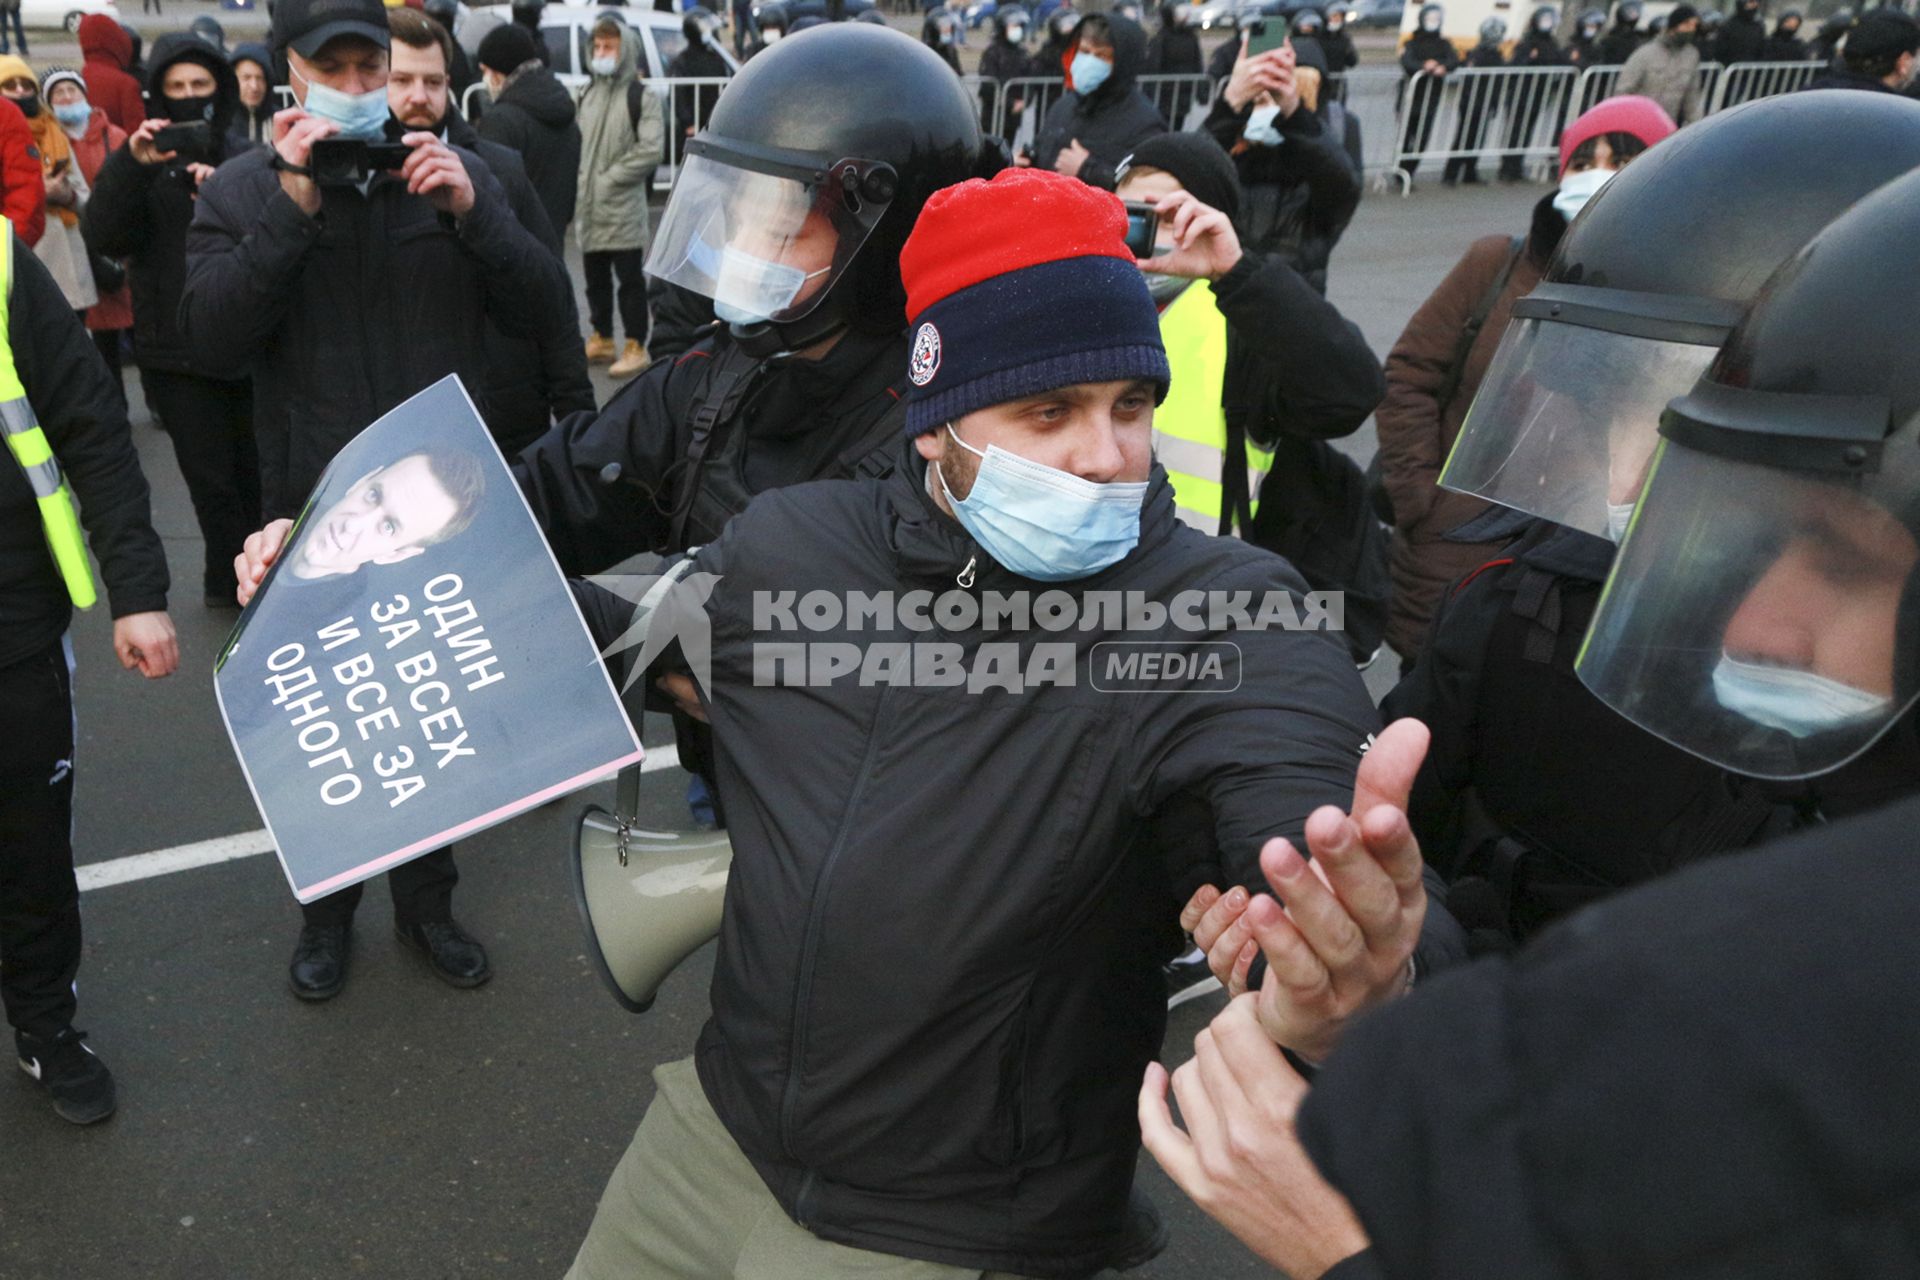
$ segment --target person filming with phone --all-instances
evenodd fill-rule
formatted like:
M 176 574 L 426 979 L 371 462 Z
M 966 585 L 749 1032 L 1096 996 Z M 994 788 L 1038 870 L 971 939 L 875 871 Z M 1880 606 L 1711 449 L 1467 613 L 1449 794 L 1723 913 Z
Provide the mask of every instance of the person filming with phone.
M 534 338 L 533 328 L 562 305 L 567 284 L 561 264 L 515 217 L 500 183 L 475 154 L 391 120 L 388 97 L 390 33 L 381 0 L 280 0 L 272 13 L 271 48 L 286 63 L 297 106 L 275 115 L 272 147 L 236 157 L 202 183 L 187 240 L 187 271 L 181 318 L 193 360 L 217 376 L 252 376 L 266 520 L 296 516 L 335 453 L 373 420 L 448 374 L 458 374 L 478 401 L 486 399 L 489 319 L 508 336 Z M 451 921 L 451 891 L 457 879 L 450 850 L 439 850 L 390 873 L 402 939 L 426 954 L 435 974 L 455 986 L 476 986 L 491 974 L 483 946 Z M 309 904 L 289 975 L 295 996 L 327 1000 L 343 986 L 357 887 Z
M 235 605 L 230 566 L 248 534 L 260 524 L 259 463 L 254 441 L 252 387 L 246 378 L 209 377 L 189 352 L 178 318 L 186 271 L 186 238 L 200 187 L 225 160 L 250 148 L 243 135 L 228 133 L 239 108 L 239 84 L 227 59 L 198 36 L 172 32 L 155 43 L 149 75 L 151 117 L 140 124 L 101 169 L 83 221 L 87 240 L 97 253 L 128 261 L 133 290 L 135 355 L 147 404 L 172 441 L 204 540 L 203 597 L 208 608 L 231 609 Z

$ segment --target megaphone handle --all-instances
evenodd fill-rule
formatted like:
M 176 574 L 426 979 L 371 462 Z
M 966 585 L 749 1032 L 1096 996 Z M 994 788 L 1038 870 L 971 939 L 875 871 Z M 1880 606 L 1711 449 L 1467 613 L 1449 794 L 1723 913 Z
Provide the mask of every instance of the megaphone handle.
M 616 817 L 623 827 L 632 824 L 638 817 L 640 788 L 642 769 L 636 764 L 620 770 L 616 778 L 616 792 L 615 809 Z

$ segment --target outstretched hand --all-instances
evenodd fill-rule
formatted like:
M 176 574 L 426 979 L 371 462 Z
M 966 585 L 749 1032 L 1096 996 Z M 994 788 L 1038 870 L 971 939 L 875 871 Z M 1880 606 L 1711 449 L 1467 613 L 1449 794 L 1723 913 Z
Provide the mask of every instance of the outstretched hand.
M 1405 815 L 1410 794 L 1430 741 L 1430 732 L 1417 720 L 1405 719 L 1384 729 L 1361 763 L 1349 814 L 1327 805 L 1310 816 L 1305 832 L 1311 863 L 1282 838 L 1269 841 L 1260 853 L 1261 870 L 1279 898 L 1235 888 L 1225 894 L 1210 886 L 1199 889 L 1182 912 L 1181 923 L 1207 955 L 1210 968 L 1232 995 L 1243 994 L 1254 955 L 1265 954 L 1269 971 L 1259 991 L 1258 1018 L 1274 1040 L 1315 1061 L 1327 1055 L 1355 1014 L 1405 991 L 1427 906 L 1419 847 Z

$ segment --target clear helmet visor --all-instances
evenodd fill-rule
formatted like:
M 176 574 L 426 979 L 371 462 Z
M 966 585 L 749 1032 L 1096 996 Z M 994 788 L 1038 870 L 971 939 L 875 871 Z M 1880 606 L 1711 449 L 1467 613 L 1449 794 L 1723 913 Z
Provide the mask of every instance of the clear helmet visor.
M 1645 730 L 1717 766 L 1760 779 L 1793 780 L 1824 774 L 1856 758 L 1911 709 L 1920 693 L 1920 540 L 1914 494 L 1920 493 L 1920 448 L 1888 446 L 1883 470 L 1871 476 L 1822 476 L 1720 457 L 1663 440 L 1577 663 L 1578 676 L 1597 697 Z
M 850 159 L 812 165 L 805 156 L 789 156 L 696 138 L 691 144 L 645 261 L 647 273 L 712 299 L 718 317 L 733 323 L 788 322 L 809 314 L 830 291 L 890 205 L 897 185 L 893 169 L 885 164 Z
M 1438 482 L 1445 488 L 1472 495 L 1600 537 L 1615 537 L 1640 491 L 1647 463 L 1657 443 L 1659 417 L 1670 400 L 1687 392 L 1712 362 L 1718 347 L 1647 338 L 1537 318 L 1515 319 L 1509 326 L 1464 421 Z

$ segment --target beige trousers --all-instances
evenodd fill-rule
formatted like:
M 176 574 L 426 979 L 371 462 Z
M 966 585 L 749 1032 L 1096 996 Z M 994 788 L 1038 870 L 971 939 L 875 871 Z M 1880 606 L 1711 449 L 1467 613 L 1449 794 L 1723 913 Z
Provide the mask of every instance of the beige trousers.
M 862 1250 L 822 1240 L 791 1221 L 712 1110 L 690 1058 L 655 1068 L 656 1094 L 630 1146 L 610 1178 L 567 1280 L 655 1280 L 659 1278 L 762 1280 L 1018 1280 L 1007 1273 L 989 1273 Z

